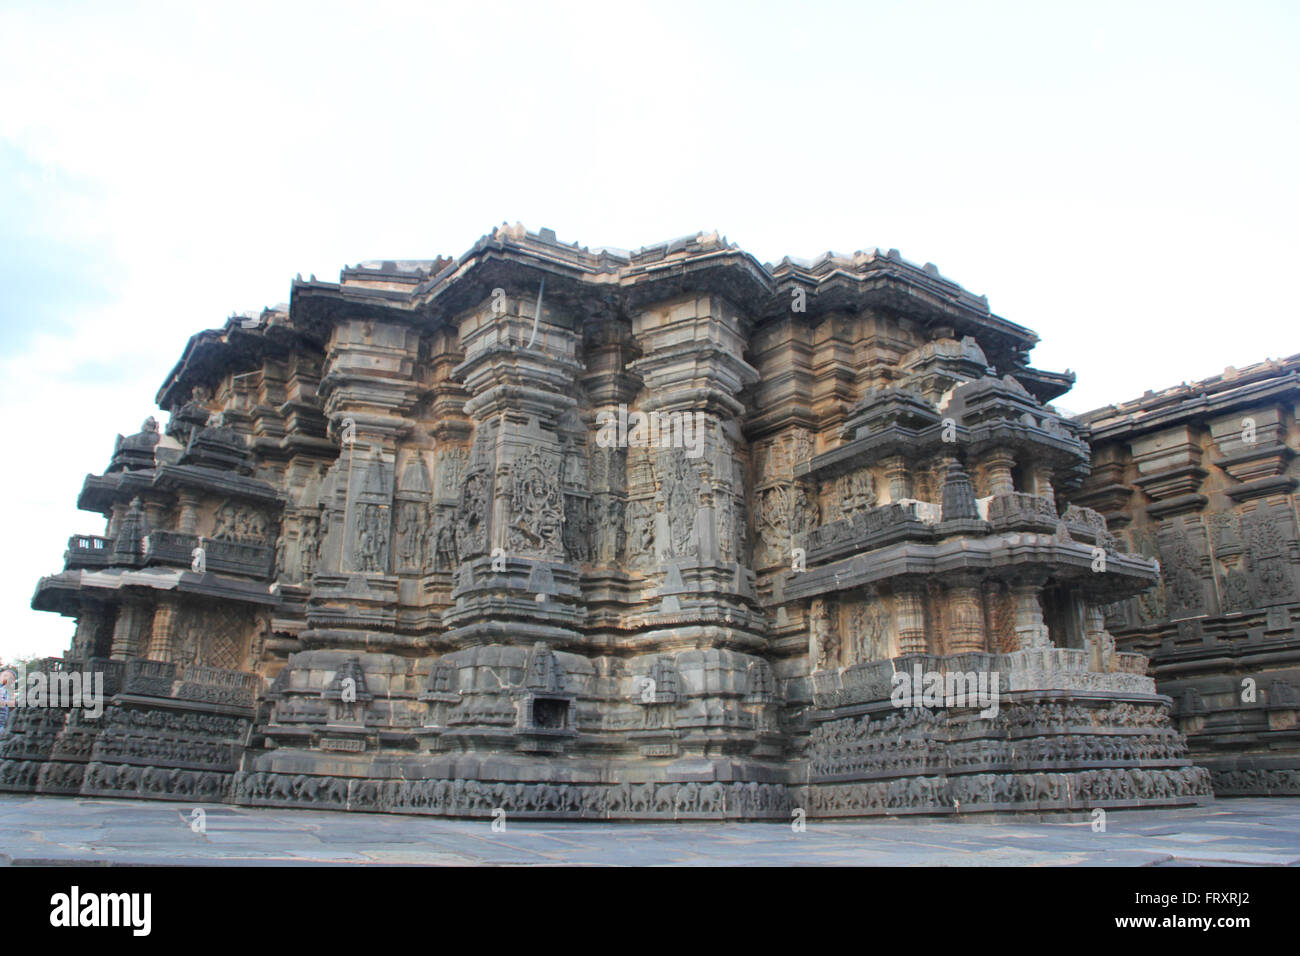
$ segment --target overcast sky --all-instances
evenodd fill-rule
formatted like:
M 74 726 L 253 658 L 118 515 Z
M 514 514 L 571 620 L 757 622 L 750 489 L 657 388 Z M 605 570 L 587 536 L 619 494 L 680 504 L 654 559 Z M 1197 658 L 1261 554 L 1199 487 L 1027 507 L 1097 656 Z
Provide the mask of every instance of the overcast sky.
M 5 545 L 0 551 L 0 655 L 63 652 L 73 622 L 29 609 L 37 577 L 59 571 L 68 535 L 103 532 L 102 518 L 74 508 L 83 477 L 107 466 L 115 434 L 136 432 L 188 337 L 235 312 L 287 300 L 294 273 L 335 279 L 341 266 L 365 259 L 457 256 L 502 220 L 555 229 L 561 240 L 629 248 L 713 228 L 765 261 L 882 246 L 939 269 L 1042 338 L 1034 364 L 1078 373 L 1078 385 L 1057 406 L 1078 412 L 1300 349 L 1292 280 L 1299 246 L 1300 5 L 1292 3 L 785 3 L 469 3 L 450 5 L 212 3 L 199 7 L 8 3 L 0 11 L 0 414 L 6 424 Z

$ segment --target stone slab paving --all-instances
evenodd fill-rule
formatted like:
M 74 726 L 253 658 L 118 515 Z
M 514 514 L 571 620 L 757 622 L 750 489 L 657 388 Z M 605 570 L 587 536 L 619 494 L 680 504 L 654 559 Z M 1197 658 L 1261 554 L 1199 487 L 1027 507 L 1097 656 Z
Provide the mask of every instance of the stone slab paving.
M 1090 820 L 947 822 L 912 819 L 825 823 L 812 821 L 798 834 L 787 824 L 620 824 L 507 821 L 506 832 L 493 832 L 490 820 L 451 820 L 429 817 L 213 806 L 204 807 L 206 833 L 191 829 L 192 805 L 162 802 L 0 794 L 0 862 L 12 864 L 149 865 L 345 865 L 349 864 L 743 866 L 856 865 L 1062 866 L 1237 865 L 1300 866 L 1300 798 L 1223 799 L 1208 807 L 1182 810 L 1110 813 L 1105 833 L 1093 832 Z

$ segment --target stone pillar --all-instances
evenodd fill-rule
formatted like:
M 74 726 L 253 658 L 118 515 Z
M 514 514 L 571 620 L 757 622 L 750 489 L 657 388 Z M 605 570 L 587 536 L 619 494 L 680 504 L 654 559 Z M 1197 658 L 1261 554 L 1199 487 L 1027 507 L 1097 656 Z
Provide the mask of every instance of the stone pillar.
M 945 476 L 941 492 L 941 517 L 943 522 L 947 523 L 955 521 L 978 521 L 979 517 L 974 490 L 968 477 L 956 459 L 950 459 L 945 470 Z
M 1025 650 L 1052 646 L 1048 630 L 1043 618 L 1039 596 L 1042 586 L 1037 583 L 1021 583 L 1012 586 L 1012 595 L 1015 608 L 1015 629 L 1020 650 Z
M 1084 635 L 1085 645 L 1089 652 L 1089 669 L 1094 672 L 1109 673 L 1116 669 L 1118 662 L 1115 656 L 1115 640 L 1106 628 L 1103 608 L 1099 604 L 1088 602 L 1084 604 Z
M 180 492 L 178 496 L 180 510 L 178 524 L 178 529 L 181 533 L 192 534 L 197 534 L 197 510 L 200 499 L 198 495 L 187 492 Z
M 888 486 L 888 491 L 890 502 L 897 502 L 903 499 L 912 497 L 912 492 L 910 476 L 906 462 L 899 456 L 893 456 L 883 460 Z
M 83 606 L 78 616 L 76 629 L 72 643 L 71 657 L 82 659 L 94 656 L 96 635 L 100 619 L 100 613 L 88 604 Z
M 584 368 L 576 353 L 582 336 L 568 308 L 543 297 L 539 316 L 538 288 L 526 274 L 519 274 L 502 297 L 490 296 L 459 319 L 464 359 L 452 372 L 471 396 L 464 404 L 474 435 L 458 504 L 454 510 L 459 569 L 450 594 L 456 608 L 444 614 L 448 640 L 456 644 L 527 644 L 578 639 L 571 627 L 578 622 L 576 571 L 568 555 L 580 527 L 565 527 L 568 518 L 581 525 L 584 517 L 566 505 L 566 489 L 586 494 L 588 450 L 593 443 L 577 415 L 578 377 Z M 527 620 L 502 627 L 502 606 L 528 606 Z
M 627 368 L 644 382 L 639 409 L 664 421 L 680 423 L 680 434 L 693 439 L 689 445 L 683 440 L 678 448 L 678 423 L 671 433 L 661 433 L 660 448 L 647 448 L 648 457 L 656 486 L 654 502 L 655 567 L 650 571 L 666 570 L 670 563 L 686 573 L 687 592 L 737 592 L 735 573 L 723 571 L 729 562 L 718 546 L 719 526 L 727 534 L 726 552 L 728 557 L 735 551 L 736 502 L 747 496 L 734 467 L 736 450 L 728 433 L 739 437 L 747 409 L 736 396 L 759 379 L 757 371 L 743 359 L 750 318 L 720 296 L 689 296 L 655 305 L 631 315 L 631 335 L 642 356 Z M 765 514 L 776 502 L 795 509 L 796 490 L 763 489 L 772 493 L 755 497 L 755 508 Z M 783 467 L 804 453 L 793 451 L 793 435 L 778 440 L 785 456 Z M 639 514 L 649 510 L 644 502 L 636 502 Z M 642 495 L 644 486 L 628 493 Z M 779 544 L 788 550 L 788 539 Z M 793 480 L 793 467 L 786 473 Z
M 111 659 L 120 660 L 141 656 L 141 639 L 145 625 L 149 622 L 152 609 L 135 603 L 123 602 L 119 608 L 114 630 L 110 654 Z
M 151 660 L 166 661 L 171 659 L 172 648 L 176 622 L 177 609 L 173 601 L 160 601 L 154 612 L 152 622 L 152 631 L 147 651 L 144 656 Z
M 589 443 L 590 465 L 589 480 L 592 563 L 605 566 L 626 565 L 628 506 L 627 469 L 627 449 L 619 442 L 610 442 L 607 430 L 601 440 L 601 427 L 623 423 L 633 401 L 642 384 L 640 378 L 625 370 L 636 351 L 629 323 L 615 315 L 596 314 L 590 317 L 584 339 L 586 371 L 581 378 L 591 405 L 590 432 L 598 439 Z M 644 521 L 644 508 L 638 513 Z
M 1052 481 L 1052 471 L 1049 467 L 1039 466 L 1034 469 L 1035 494 L 1045 498 L 1054 502 L 1055 498 L 1055 494 Z
M 988 485 L 988 493 L 993 496 L 1009 495 L 1015 492 L 1013 473 L 1015 459 L 1008 449 L 995 449 L 987 454 L 983 463 Z
M 986 632 L 980 588 L 975 584 L 961 583 L 952 585 L 948 590 L 947 600 L 950 624 L 948 652 L 953 653 L 977 652 L 986 650 Z
M 419 334 L 405 325 L 355 318 L 342 321 L 333 329 L 320 388 L 332 434 L 340 440 L 340 454 L 329 475 L 328 536 L 321 558 L 324 572 L 387 574 L 392 566 L 394 473 L 399 436 L 409 428 L 409 413 L 427 392 L 414 370 L 419 354 Z
M 927 653 L 927 644 L 923 592 L 921 585 L 909 582 L 895 585 L 895 601 L 896 629 L 898 637 L 898 651 L 900 656 Z

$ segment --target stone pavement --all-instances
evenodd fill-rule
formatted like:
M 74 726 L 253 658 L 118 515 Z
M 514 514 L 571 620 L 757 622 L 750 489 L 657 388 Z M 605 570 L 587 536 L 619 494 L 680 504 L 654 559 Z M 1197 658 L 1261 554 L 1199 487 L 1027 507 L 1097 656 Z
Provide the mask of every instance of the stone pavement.
M 1224 798 L 1212 806 L 1182 810 L 1110 812 L 1105 833 L 1095 833 L 1088 820 L 1039 822 L 1007 819 L 980 823 L 898 820 L 839 823 L 808 822 L 805 832 L 795 833 L 788 823 L 632 824 L 507 821 L 505 832 L 493 832 L 489 817 L 480 821 L 394 815 L 213 806 L 203 807 L 206 833 L 190 828 L 194 805 L 164 802 L 0 794 L 0 862 L 13 864 L 292 865 L 371 864 L 476 865 L 959 865 L 982 866 L 1114 865 L 1300 865 L 1300 798 Z

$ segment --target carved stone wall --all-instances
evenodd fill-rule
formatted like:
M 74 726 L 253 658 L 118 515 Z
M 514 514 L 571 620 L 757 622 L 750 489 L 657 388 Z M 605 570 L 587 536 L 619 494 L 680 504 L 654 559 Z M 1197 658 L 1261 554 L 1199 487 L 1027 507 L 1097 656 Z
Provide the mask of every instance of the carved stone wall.
M 1097 508 L 1063 506 L 1086 472 L 1090 454 L 1078 430 L 1048 405 L 1072 380 L 1026 364 L 1036 338 L 939 273 L 879 250 L 766 266 L 713 233 L 624 253 L 563 244 L 550 232 L 501 226 L 457 259 L 359 263 L 334 281 L 295 280 L 288 305 L 196 334 L 157 397 L 169 420 L 119 438 L 105 473 L 87 477 L 78 505 L 104 517 L 104 534 L 71 537 L 63 571 L 41 580 L 33 605 L 77 619 L 74 655 L 118 674 L 101 716 L 55 707 L 23 714 L 0 752 L 0 785 L 10 789 L 474 816 L 499 808 L 529 817 L 589 819 L 788 819 L 795 808 L 822 815 L 1164 805 L 1205 799 L 1205 782 L 1168 726 L 1140 655 L 1116 651 L 1103 614 L 1150 586 L 1157 556 L 1178 567 L 1178 613 L 1264 603 L 1275 616 L 1294 590 L 1295 532 L 1267 494 L 1248 499 L 1228 525 L 1205 525 L 1185 503 L 1214 454 L 1195 451 L 1192 432 L 1142 451 L 1139 486 L 1170 501 L 1168 520 L 1125 551 Z M 1000 718 L 972 718 L 963 704 L 920 710 L 891 703 L 894 667 L 919 661 L 939 672 L 997 673 L 1009 698 Z M 1272 489 L 1268 458 L 1226 452 L 1245 482 Z M 1282 420 L 1260 420 L 1261 435 L 1280 436 Z
M 1300 733 L 1295 688 L 1300 688 L 1300 558 L 1294 489 L 1300 476 L 1295 458 L 1300 443 L 1294 375 L 1300 356 L 1251 366 L 1080 416 L 1093 445 L 1096 465 L 1076 498 L 1102 511 L 1130 549 L 1161 559 L 1160 586 L 1107 609 L 1107 624 L 1121 648 L 1150 655 L 1160 691 L 1172 697 L 1175 724 L 1187 736 L 1193 757 L 1213 772 L 1216 792 L 1227 794 L 1300 793 Z

